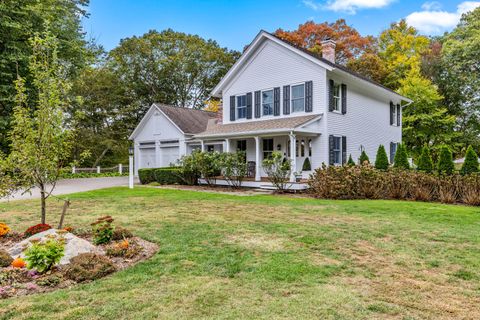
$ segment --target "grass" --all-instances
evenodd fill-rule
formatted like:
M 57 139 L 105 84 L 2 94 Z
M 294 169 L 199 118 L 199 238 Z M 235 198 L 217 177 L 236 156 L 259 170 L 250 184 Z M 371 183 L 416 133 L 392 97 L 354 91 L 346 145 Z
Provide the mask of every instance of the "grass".
M 328 201 L 277 196 L 261 196 L 241 197 L 230 195 L 140 187 L 132 191 L 126 188 L 114 188 L 70 195 L 72 205 L 66 220 L 67 224 L 85 228 L 100 215 L 113 215 L 117 223 L 130 229 L 140 236 L 159 244 L 160 250 L 152 259 L 99 281 L 46 294 L 0 300 L 0 319 L 170 319 L 187 318 L 210 319 L 284 319 L 299 318 L 310 319 L 480 319 L 480 209 L 474 207 L 394 201 Z M 17 230 L 25 229 L 39 220 L 37 200 L 0 203 L 0 218 Z M 61 203 L 52 199 L 49 203 L 49 219 L 54 225 L 61 210 Z

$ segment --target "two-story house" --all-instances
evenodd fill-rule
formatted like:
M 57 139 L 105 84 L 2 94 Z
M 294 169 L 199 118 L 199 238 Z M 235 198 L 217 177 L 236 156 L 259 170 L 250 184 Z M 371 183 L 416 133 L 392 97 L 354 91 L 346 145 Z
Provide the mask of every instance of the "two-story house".
M 211 114 L 202 118 L 204 130 L 200 130 L 189 136 L 180 134 L 176 140 L 178 144 L 178 158 L 196 148 L 208 151 L 216 150 L 227 152 L 241 150 L 246 152 L 247 160 L 253 167 L 255 180 L 260 181 L 264 174 L 260 163 L 274 151 L 282 152 L 292 162 L 292 181 L 295 173 L 301 172 L 307 157 L 313 170 L 323 164 L 338 165 L 345 163 L 350 155 L 356 160 L 364 149 L 373 162 L 380 143 L 390 150 L 390 157 L 392 162 L 398 144 L 402 138 L 401 116 L 403 107 L 411 103 L 409 99 L 344 67 L 335 63 L 335 41 L 327 40 L 322 43 L 322 57 L 295 46 L 265 31 L 261 31 L 230 70 L 214 89 L 211 96 L 223 99 L 223 110 L 221 116 L 215 117 Z M 131 138 L 135 140 L 137 158 L 141 158 L 141 145 L 146 142 L 137 139 L 141 131 L 138 127 Z M 301 174 L 306 178 L 312 171 L 304 170 Z M 153 105 L 154 110 L 158 110 L 159 106 Z

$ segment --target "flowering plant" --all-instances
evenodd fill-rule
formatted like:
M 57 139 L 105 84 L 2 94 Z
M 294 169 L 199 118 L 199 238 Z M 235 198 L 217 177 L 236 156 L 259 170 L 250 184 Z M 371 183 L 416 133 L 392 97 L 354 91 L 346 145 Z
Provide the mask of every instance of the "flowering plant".
M 35 234 L 48 230 L 52 228 L 50 225 L 46 224 L 38 224 L 28 228 L 25 232 L 25 236 L 28 237 L 29 237 Z
M 1 237 L 7 234 L 10 230 L 10 229 L 7 224 L 3 223 L 0 223 L 0 237 Z

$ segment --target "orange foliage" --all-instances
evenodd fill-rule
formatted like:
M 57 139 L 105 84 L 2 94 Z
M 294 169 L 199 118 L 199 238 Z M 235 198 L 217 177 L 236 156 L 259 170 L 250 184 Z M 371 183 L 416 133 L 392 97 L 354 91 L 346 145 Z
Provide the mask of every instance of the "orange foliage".
M 0 223 L 0 237 L 1 237 L 7 234 L 10 230 L 10 228 L 4 223 Z
M 11 265 L 13 266 L 11 267 L 18 268 L 22 268 L 26 267 L 26 262 L 21 258 L 17 258 L 13 260 Z

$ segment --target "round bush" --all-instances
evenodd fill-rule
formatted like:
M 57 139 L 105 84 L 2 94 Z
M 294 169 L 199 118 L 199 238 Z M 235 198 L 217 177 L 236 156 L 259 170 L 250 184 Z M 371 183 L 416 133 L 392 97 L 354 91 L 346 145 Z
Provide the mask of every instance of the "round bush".
M 6 267 L 10 266 L 13 261 L 13 259 L 6 250 L 2 249 L 0 249 L 0 267 Z
M 113 230 L 112 240 L 116 241 L 118 240 L 122 240 L 126 238 L 130 238 L 133 237 L 133 234 L 127 229 L 120 227 L 115 227 L 114 232 Z
M 104 256 L 96 254 L 90 253 L 83 253 L 71 259 L 71 261 L 65 271 L 65 276 L 68 278 L 77 282 L 92 281 L 103 277 L 114 272 L 116 269 L 111 260 Z
M 25 232 L 25 236 L 28 237 L 29 237 L 35 234 L 51 229 L 51 226 L 47 224 L 38 224 L 28 228 Z

